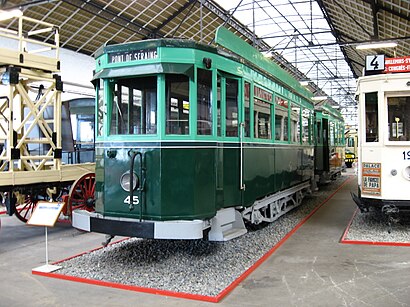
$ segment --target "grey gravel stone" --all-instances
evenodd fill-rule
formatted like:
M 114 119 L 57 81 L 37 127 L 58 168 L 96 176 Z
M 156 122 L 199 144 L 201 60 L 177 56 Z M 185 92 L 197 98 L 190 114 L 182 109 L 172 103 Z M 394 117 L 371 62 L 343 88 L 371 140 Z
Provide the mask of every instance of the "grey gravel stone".
M 257 230 L 249 230 L 247 234 L 227 242 L 211 242 L 203 240 L 155 240 L 132 238 L 82 255 L 58 264 L 63 267 L 55 273 L 60 274 L 142 287 L 210 296 L 216 296 L 233 282 L 274 246 L 315 208 L 325 200 L 347 179 L 345 175 L 328 185 L 321 187 L 320 190 L 305 198 L 301 205 L 280 218 L 276 221 Z
M 410 243 L 410 213 L 404 211 L 400 213 L 391 215 L 390 222 L 391 225 L 389 227 L 389 217 L 377 210 L 370 210 L 370 212 L 361 213 L 359 210 L 353 217 L 352 222 L 344 239 L 354 241 L 380 242 L 403 243 Z

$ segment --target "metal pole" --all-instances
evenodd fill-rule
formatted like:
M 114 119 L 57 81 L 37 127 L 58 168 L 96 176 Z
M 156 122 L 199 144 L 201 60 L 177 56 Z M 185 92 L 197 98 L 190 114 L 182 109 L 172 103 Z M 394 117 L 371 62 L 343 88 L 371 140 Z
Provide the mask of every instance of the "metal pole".
M 45 226 L 45 235 L 46 251 L 46 265 L 48 265 L 48 235 L 47 226 Z

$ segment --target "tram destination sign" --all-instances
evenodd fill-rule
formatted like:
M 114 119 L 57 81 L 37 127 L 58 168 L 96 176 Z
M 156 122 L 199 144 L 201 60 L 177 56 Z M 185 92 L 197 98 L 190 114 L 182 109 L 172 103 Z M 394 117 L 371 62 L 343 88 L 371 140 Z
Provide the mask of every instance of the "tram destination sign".
M 401 73 L 410 72 L 410 56 L 399 57 L 391 58 L 387 58 L 383 55 L 367 55 L 366 58 L 365 71 L 365 75 L 370 75 L 384 73 Z
M 385 61 L 385 72 L 388 73 L 395 73 L 410 72 L 410 56 L 404 56 L 406 57 L 392 58 L 386 58 Z
M 133 50 L 129 50 L 110 53 L 109 54 L 108 62 L 109 64 L 114 63 L 121 63 L 135 61 L 149 60 L 158 58 L 157 50 L 155 47 L 155 49 Z

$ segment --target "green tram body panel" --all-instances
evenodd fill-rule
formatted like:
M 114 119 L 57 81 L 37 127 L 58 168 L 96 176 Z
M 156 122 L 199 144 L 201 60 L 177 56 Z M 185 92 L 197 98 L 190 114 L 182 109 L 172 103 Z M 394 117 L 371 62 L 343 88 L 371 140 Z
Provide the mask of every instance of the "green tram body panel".
M 97 65 L 94 80 L 97 89 L 96 114 L 96 212 L 104 216 L 158 221 L 177 220 L 211 219 L 221 208 L 250 206 L 257 200 L 269 195 L 311 180 L 314 176 L 314 168 L 313 104 L 310 99 L 312 95 L 297 82 L 279 68 L 260 57 L 252 59 L 252 50 L 246 50 L 246 59 L 219 49 L 185 40 L 160 39 L 119 45 L 103 46 L 96 54 Z M 155 78 L 157 108 L 155 132 L 148 134 L 137 134 L 131 133 L 111 134 L 113 119 L 109 111 L 115 107 L 112 96 L 116 92 L 109 89 L 110 84 L 137 76 Z M 189 133 L 184 135 L 167 134 L 165 124 L 166 106 L 166 79 L 168 75 L 186 76 L 189 81 Z M 212 132 L 208 135 L 197 135 L 197 116 L 198 112 L 196 80 L 198 69 L 212 71 Z M 278 141 L 274 139 L 276 107 L 276 97 L 287 102 L 285 134 L 292 135 L 291 108 L 299 108 L 296 131 L 306 129 L 307 141 L 286 139 Z M 219 96 L 228 95 L 222 87 L 228 79 L 238 81 L 237 136 L 227 136 L 226 128 L 226 97 Z M 138 185 L 144 187 L 142 193 L 136 190 L 132 193 L 140 199 L 130 211 L 130 194 L 120 186 L 121 177 L 130 169 L 130 150 L 141 152 L 143 166 L 139 158 L 135 159 L 134 171 L 138 175 L 143 167 L 143 177 Z M 263 139 L 255 136 L 255 104 L 258 99 L 271 110 L 268 126 L 271 137 Z M 246 121 L 244 108 L 244 85 L 247 81 L 250 85 L 249 100 L 249 135 L 240 138 L 240 124 Z M 271 94 L 268 102 L 254 93 L 256 86 Z M 302 127 L 302 109 L 309 112 L 309 126 Z M 216 101 L 221 98 L 221 119 L 217 118 Z M 217 94 L 216 86 L 222 86 Z M 222 132 L 218 132 L 219 124 Z M 241 162 L 243 170 L 241 175 Z
M 96 211 L 108 216 L 117 216 L 148 220 L 201 219 L 213 218 L 218 210 L 226 207 L 239 206 L 247 207 L 253 204 L 255 200 L 311 179 L 313 171 L 312 149 L 304 149 L 293 146 L 270 146 L 262 148 L 244 147 L 244 181 L 246 188 L 243 192 L 239 188 L 239 148 L 225 147 L 221 144 L 213 148 L 197 148 L 193 147 L 169 148 L 148 148 L 140 149 L 144 156 L 145 180 L 145 190 L 134 210 L 129 211 L 129 204 L 125 201 L 129 196 L 129 192 L 124 191 L 119 184 L 121 176 L 129 170 L 129 149 L 114 149 L 110 147 L 109 151 L 116 152 L 115 157 L 107 157 L 107 150 L 101 148 L 97 149 L 97 159 L 104 159 L 104 168 L 97 168 L 96 177 L 97 185 L 97 196 Z M 136 162 L 135 169 L 140 169 L 141 165 Z

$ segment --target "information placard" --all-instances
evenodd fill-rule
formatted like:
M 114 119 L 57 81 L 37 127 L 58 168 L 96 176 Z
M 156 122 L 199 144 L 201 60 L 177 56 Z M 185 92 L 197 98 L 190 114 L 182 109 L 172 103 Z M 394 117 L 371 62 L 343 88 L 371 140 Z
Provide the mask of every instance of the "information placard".
M 53 227 L 55 224 L 63 208 L 64 203 L 60 202 L 38 202 L 38 203 L 33 213 L 27 223 L 29 225 L 44 226 Z
M 362 194 L 377 195 L 381 195 L 381 163 L 371 163 L 363 162 L 362 165 Z

